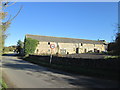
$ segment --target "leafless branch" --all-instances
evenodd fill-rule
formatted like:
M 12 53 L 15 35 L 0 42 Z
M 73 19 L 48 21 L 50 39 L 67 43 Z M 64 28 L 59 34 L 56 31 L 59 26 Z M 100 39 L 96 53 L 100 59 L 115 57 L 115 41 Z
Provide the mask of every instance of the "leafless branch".
M 11 2 L 5 2 L 3 5 L 3 9 L 7 9 L 6 8 L 11 6 L 15 4 L 17 2 L 14 2 L 9 5 L 7 5 Z
M 11 18 L 11 14 L 9 18 L 6 22 L 9 22 Z
M 4 6 L 7 7 L 14 5 L 16 2 L 13 2 L 12 4 L 8 5 L 8 4 Z M 9 2 L 8 1 L 8 3 L 9 3 Z
M 7 2 L 2 5 L 5 6 L 10 2 Z
M 15 16 L 11 19 L 9 19 L 9 23 L 10 22 L 17 16 L 18 16 L 18 15 L 22 9 L 23 7 L 22 5 L 19 10 Z

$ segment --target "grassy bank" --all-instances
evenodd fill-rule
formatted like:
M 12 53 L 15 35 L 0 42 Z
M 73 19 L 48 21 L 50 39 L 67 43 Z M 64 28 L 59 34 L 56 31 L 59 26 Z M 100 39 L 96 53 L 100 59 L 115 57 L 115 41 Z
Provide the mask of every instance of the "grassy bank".
M 105 65 L 103 66 L 103 62 L 102 65 L 102 67 L 99 64 L 96 64 L 99 63 L 101 63 L 101 61 L 99 62 L 99 59 L 97 62 L 97 63 L 96 63 L 93 62 L 95 60 L 85 60 L 79 59 L 81 60 L 75 60 L 74 58 L 73 62 L 71 58 L 71 60 L 68 58 L 66 58 L 64 59 L 65 58 L 60 59 L 62 58 L 59 58 L 59 61 L 57 57 L 53 57 L 55 58 L 53 59 L 51 65 L 49 62 L 49 57 L 43 57 L 45 56 L 41 57 L 43 56 L 39 57 L 32 56 L 24 58 L 24 60 L 28 61 L 35 64 L 40 65 L 47 67 L 48 67 L 59 70 L 65 71 L 70 73 L 74 73 L 82 75 L 91 76 L 101 78 L 114 80 L 118 80 L 118 76 L 119 76 L 118 70 L 114 69 L 116 68 L 111 66 L 110 68 L 110 65 L 106 66 L 109 67 L 107 68 L 106 69 Z M 115 65 L 119 65 L 117 64 L 116 63 L 119 63 L 117 62 L 116 62 L 115 64 Z M 99 67 L 97 66 L 94 65 L 99 65 Z M 109 64 L 110 60 L 109 62 L 106 62 Z M 66 59 L 67 59 L 68 60 L 64 60 Z M 89 64 L 94 64 L 92 65 Z M 92 61 L 93 63 L 91 63 Z M 111 63 L 113 63 L 112 61 Z M 103 68 L 103 67 L 105 67 L 105 68 Z

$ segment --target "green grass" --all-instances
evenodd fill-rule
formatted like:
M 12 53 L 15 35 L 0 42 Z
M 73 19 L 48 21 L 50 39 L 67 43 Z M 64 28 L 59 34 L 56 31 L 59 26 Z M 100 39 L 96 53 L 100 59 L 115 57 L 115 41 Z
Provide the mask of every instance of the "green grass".
M 6 90 L 8 87 L 6 83 L 4 82 L 5 81 L 0 79 L 0 84 L 2 85 L 2 89 L 0 90 Z
M 115 59 L 120 58 L 120 56 L 105 56 L 104 59 Z

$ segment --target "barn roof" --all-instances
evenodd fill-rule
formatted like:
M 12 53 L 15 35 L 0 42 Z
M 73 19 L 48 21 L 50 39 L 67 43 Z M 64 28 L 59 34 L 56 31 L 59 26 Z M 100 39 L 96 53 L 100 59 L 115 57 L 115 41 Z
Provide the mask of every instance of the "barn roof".
M 80 39 L 72 38 L 58 37 L 48 36 L 34 35 L 27 34 L 26 37 L 26 38 L 30 38 L 35 39 L 42 42 L 46 41 L 47 42 L 55 42 L 68 43 L 83 43 L 96 44 L 102 44 L 105 42 L 101 41 L 92 40 Z

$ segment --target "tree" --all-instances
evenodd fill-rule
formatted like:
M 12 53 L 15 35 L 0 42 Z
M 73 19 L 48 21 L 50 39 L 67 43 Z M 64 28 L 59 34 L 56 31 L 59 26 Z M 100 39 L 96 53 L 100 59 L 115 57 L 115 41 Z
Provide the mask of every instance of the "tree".
M 8 2 L 4 2 L 0 1 L 0 52 L 2 52 L 3 50 L 5 40 L 7 37 L 6 31 L 10 25 L 12 20 L 19 14 L 22 8 L 22 5 L 21 7 L 15 16 L 11 17 L 11 15 L 8 20 L 5 20 L 8 15 L 7 11 L 6 13 L 5 10 L 6 8 L 13 5 L 14 4 L 16 3 L 14 2 L 12 3 Z M 3 20 L 4 20 L 4 21 L 3 22 Z M 1 54 L 2 53 L 0 53 L 0 54 Z
M 9 47 L 4 47 L 3 50 L 4 53 L 13 52 L 14 51 L 15 53 L 16 49 L 16 46 L 7 46 Z
M 115 53 L 119 55 L 120 55 L 120 27 L 118 27 L 118 31 L 116 35 L 115 44 L 116 48 L 115 49 Z
M 18 40 L 17 45 L 17 50 L 16 48 L 17 53 L 22 54 L 23 50 L 24 44 L 21 40 Z

